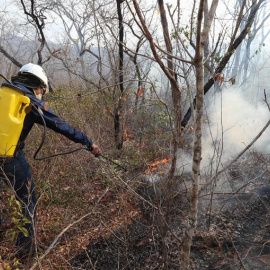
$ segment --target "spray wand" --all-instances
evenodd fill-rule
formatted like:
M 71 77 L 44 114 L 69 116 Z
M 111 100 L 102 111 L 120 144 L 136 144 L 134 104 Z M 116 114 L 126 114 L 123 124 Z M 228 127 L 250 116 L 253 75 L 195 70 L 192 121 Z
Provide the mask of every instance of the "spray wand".
M 101 157 L 113 164 L 120 168 L 126 172 L 127 172 L 127 169 L 118 163 L 117 163 L 111 159 L 101 154 L 95 155 L 96 159 L 97 158 Z

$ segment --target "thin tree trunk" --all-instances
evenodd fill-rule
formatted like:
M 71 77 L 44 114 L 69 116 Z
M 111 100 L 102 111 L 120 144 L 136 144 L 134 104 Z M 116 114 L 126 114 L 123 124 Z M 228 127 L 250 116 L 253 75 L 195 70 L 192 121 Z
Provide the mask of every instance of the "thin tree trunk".
M 7 58 L 16 66 L 20 68 L 22 67 L 22 64 L 13 57 L 0 45 L 0 52 Z
M 192 241 L 197 225 L 198 204 L 199 184 L 200 168 L 202 148 L 201 140 L 202 134 L 202 119 L 203 115 L 204 95 L 204 78 L 203 59 L 203 55 L 204 41 L 206 40 L 205 35 L 201 35 L 201 27 L 203 18 L 203 14 L 204 4 L 205 0 L 201 0 L 198 13 L 197 28 L 196 53 L 194 62 L 196 73 L 196 88 L 197 92 L 196 101 L 196 115 L 194 135 L 195 136 L 193 152 L 192 177 L 192 188 L 190 196 L 189 223 L 184 235 L 183 242 L 181 258 L 181 270 L 188 270 L 190 263 L 190 252 Z
M 119 52 L 119 65 L 118 63 L 119 81 L 120 95 L 119 99 L 118 104 L 115 109 L 114 118 L 115 141 L 117 149 L 121 149 L 123 145 L 123 132 L 121 128 L 121 116 L 123 105 L 124 86 L 123 83 L 123 66 L 124 56 L 123 51 L 124 53 L 123 47 L 124 31 L 123 22 L 123 18 L 121 8 L 121 0 L 116 0 L 117 4 L 117 9 L 119 24 L 119 42 L 118 46 Z
M 22 0 L 19 2 L 21 2 L 24 12 L 27 16 L 28 17 L 30 17 L 29 22 L 33 24 L 37 30 L 38 36 L 39 34 L 39 39 L 40 45 L 38 49 L 37 50 L 38 60 L 37 64 L 40 65 L 44 64 L 43 63 L 43 59 L 42 52 L 45 46 L 46 42 L 45 36 L 43 30 L 45 26 L 45 22 L 46 16 L 44 16 L 43 11 L 44 10 L 37 10 L 36 3 L 36 1 L 32 0 L 29 2 L 31 3 L 30 5 L 31 7 L 29 11 L 27 9 L 25 3 L 26 2 Z
M 168 26 L 164 4 L 163 0 L 158 0 L 159 7 L 164 38 L 168 54 L 167 59 L 168 71 L 170 74 L 169 81 L 170 81 L 172 97 L 174 111 L 175 119 L 174 117 L 175 127 L 173 133 L 173 155 L 171 167 L 169 175 L 169 181 L 173 179 L 176 167 L 177 157 L 177 150 L 180 145 L 181 129 L 181 108 L 180 104 L 181 100 L 181 93 L 177 82 L 177 78 L 174 64 L 172 56 L 173 52 Z
M 168 270 L 168 265 L 167 250 L 165 240 L 166 234 L 168 230 L 168 226 L 170 217 L 169 218 L 170 213 L 171 193 L 172 189 L 174 186 L 173 182 L 176 168 L 177 158 L 177 150 L 180 145 L 181 129 L 180 125 L 181 123 L 181 107 L 180 103 L 181 99 L 181 94 L 177 80 L 173 58 L 171 55 L 173 55 L 173 50 L 171 42 L 166 13 L 163 0 L 158 0 L 158 2 L 160 13 L 162 27 L 167 53 L 168 51 L 167 60 L 168 71 L 171 75 L 169 78 L 171 89 L 172 98 L 174 111 L 174 119 L 173 140 L 173 155 L 172 159 L 171 166 L 169 173 L 166 187 L 167 189 L 165 201 L 166 205 L 166 223 L 163 227 L 163 252 L 164 270 Z

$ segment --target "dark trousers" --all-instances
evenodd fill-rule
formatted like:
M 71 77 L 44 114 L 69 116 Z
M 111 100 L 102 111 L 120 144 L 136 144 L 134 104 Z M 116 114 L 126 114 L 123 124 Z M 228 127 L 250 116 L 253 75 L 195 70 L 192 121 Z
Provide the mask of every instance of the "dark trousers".
M 26 158 L 23 150 L 19 150 L 11 161 L 4 162 L 0 171 L 0 180 L 4 181 L 9 187 L 13 189 L 16 195 L 16 199 L 21 203 L 22 207 L 22 213 L 30 222 L 23 225 L 28 231 L 29 236 L 26 237 L 22 232 L 20 232 L 17 239 L 16 244 L 21 253 L 28 253 L 30 250 L 34 233 L 34 229 L 36 206 L 37 202 L 34 182 L 32 178 L 31 168 Z

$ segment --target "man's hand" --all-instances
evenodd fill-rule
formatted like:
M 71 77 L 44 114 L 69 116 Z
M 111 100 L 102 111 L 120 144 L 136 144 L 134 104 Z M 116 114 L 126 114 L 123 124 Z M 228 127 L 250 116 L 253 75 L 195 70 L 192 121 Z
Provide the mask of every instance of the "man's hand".
M 91 153 L 95 156 L 99 156 L 101 153 L 101 149 L 95 144 L 93 144 L 90 148 Z

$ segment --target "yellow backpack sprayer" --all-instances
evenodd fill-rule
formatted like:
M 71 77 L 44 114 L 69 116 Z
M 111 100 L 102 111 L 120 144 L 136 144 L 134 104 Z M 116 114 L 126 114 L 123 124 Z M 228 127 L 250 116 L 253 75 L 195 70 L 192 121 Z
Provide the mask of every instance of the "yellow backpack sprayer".
M 13 157 L 14 153 L 20 137 L 23 126 L 25 116 L 31 107 L 30 100 L 24 93 L 21 89 L 11 84 L 5 83 L 0 84 L 0 157 Z

